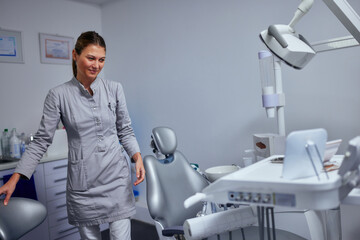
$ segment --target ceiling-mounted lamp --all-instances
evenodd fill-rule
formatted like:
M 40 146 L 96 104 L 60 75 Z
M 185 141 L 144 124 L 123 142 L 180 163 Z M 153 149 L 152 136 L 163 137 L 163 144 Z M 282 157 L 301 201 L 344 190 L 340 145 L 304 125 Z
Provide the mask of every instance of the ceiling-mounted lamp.
M 295 26 L 298 22 L 310 9 L 313 4 L 313 0 L 303 0 L 298 7 L 293 18 L 288 25 L 283 25 L 279 24 L 275 25 L 271 25 L 265 30 L 260 33 L 260 38 L 271 52 L 289 65 L 297 69 L 301 69 L 319 52 L 354 46 L 358 46 L 360 41 L 360 17 L 346 0 L 323 0 L 329 8 L 353 36 L 327 40 L 311 44 L 300 34 L 296 33 Z

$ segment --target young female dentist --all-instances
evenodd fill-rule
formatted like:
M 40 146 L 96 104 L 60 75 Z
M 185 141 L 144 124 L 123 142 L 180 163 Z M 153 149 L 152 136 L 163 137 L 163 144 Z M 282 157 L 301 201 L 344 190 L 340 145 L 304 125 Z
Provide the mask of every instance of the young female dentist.
M 98 76 L 105 63 L 106 47 L 104 39 L 97 33 L 93 31 L 81 33 L 78 39 L 72 54 L 73 60 L 73 71 L 74 77 L 69 81 L 50 90 L 45 100 L 43 114 L 38 131 L 19 162 L 14 173 L 8 182 L 0 188 L 0 195 L 6 194 L 4 204 L 6 205 L 15 189 L 20 177 L 29 179 L 33 173 L 39 161 L 51 143 L 56 129 L 60 120 L 61 120 L 67 132 L 69 149 L 68 158 L 67 190 L 66 194 L 68 218 L 69 223 L 78 227 L 82 239 L 101 239 L 99 224 L 109 223 L 111 239 L 130 240 L 130 216 L 135 215 L 135 204 L 128 164 L 119 141 L 135 163 L 137 180 L 134 184 L 138 184 L 144 180 L 145 172 L 139 147 L 133 131 L 125 100 L 123 89 L 120 83 L 103 79 Z

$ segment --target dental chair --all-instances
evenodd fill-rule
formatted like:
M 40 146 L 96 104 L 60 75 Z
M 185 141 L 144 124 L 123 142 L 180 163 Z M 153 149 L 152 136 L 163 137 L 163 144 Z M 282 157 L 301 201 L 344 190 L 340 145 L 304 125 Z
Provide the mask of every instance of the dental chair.
M 160 160 L 151 155 L 144 156 L 144 166 L 146 171 L 147 199 L 148 208 L 151 216 L 154 220 L 155 224 L 160 240 L 170 239 L 174 239 L 183 235 L 183 225 L 186 219 L 196 217 L 197 213 L 201 212 L 204 203 L 197 204 L 187 209 L 184 206 L 185 199 L 200 191 L 209 184 L 207 180 L 199 173 L 193 169 L 182 153 L 176 150 L 177 142 L 175 133 L 172 129 L 165 127 L 158 127 L 153 129 L 151 146 L 155 154 L 162 154 L 166 157 Z
M 12 197 L 7 206 L 4 206 L 2 198 L 0 201 L 0 240 L 16 240 L 23 236 L 30 231 L 39 225 L 45 220 L 47 213 L 45 206 L 39 202 L 31 199 L 24 198 L 20 198 Z
M 197 217 L 198 213 L 204 214 L 204 203 L 199 203 L 189 208 L 184 208 L 184 201 L 191 196 L 202 191 L 209 183 L 203 176 L 192 168 L 182 153 L 176 150 L 177 146 L 177 142 L 175 133 L 172 129 L 165 127 L 158 127 L 153 129 L 151 145 L 153 151 L 157 157 L 150 155 L 145 156 L 143 160 L 146 173 L 147 199 L 147 203 L 150 214 L 154 221 L 160 240 L 185 239 L 183 226 L 185 221 Z M 233 233 L 234 239 L 259 240 L 259 226 L 249 226 L 240 229 Z M 306 240 L 295 234 L 279 229 L 275 229 L 276 236 L 270 237 L 269 226 L 263 230 L 268 231 L 268 236 L 263 236 L 269 240 Z M 217 239 L 221 239 L 218 234 Z M 271 228 L 275 228 L 274 224 Z M 217 236 L 213 236 L 211 239 Z

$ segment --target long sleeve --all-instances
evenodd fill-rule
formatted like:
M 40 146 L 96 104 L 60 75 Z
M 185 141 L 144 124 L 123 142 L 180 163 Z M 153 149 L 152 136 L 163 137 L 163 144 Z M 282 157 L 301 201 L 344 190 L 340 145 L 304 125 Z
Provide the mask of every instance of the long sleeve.
M 116 97 L 116 117 L 117 115 L 116 123 L 117 131 L 120 142 L 124 147 L 129 156 L 132 157 L 136 152 L 140 152 L 140 149 L 134 133 L 133 129 L 131 125 L 131 120 L 127 108 L 125 96 L 121 84 L 117 84 Z
M 54 134 L 60 120 L 60 111 L 57 98 L 52 90 L 50 90 L 45 100 L 42 118 L 40 124 L 39 128 L 37 132 L 34 137 L 34 139 L 31 143 L 27 148 L 21 159 L 17 165 L 15 172 L 19 173 L 23 175 L 29 179 L 35 170 L 37 165 L 52 142 Z

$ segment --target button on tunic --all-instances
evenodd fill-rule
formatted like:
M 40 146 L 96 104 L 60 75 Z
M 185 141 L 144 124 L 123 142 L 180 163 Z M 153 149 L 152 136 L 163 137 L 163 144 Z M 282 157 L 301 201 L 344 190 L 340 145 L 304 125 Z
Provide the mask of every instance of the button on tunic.
M 43 155 L 52 141 L 53 136 L 60 120 L 61 120 L 67 132 L 69 149 L 68 157 L 67 194 L 66 194 L 69 223 L 78 226 L 87 226 L 114 221 L 132 216 L 135 212 L 135 205 L 129 168 L 128 163 L 122 151 L 122 145 L 130 157 L 140 151 L 131 124 L 121 83 L 105 80 L 99 77 L 90 85 L 94 95 L 90 94 L 76 78 L 50 90 L 45 100 L 43 114 L 39 129 L 35 135 L 34 140 L 27 148 L 15 171 L 30 178 Z

